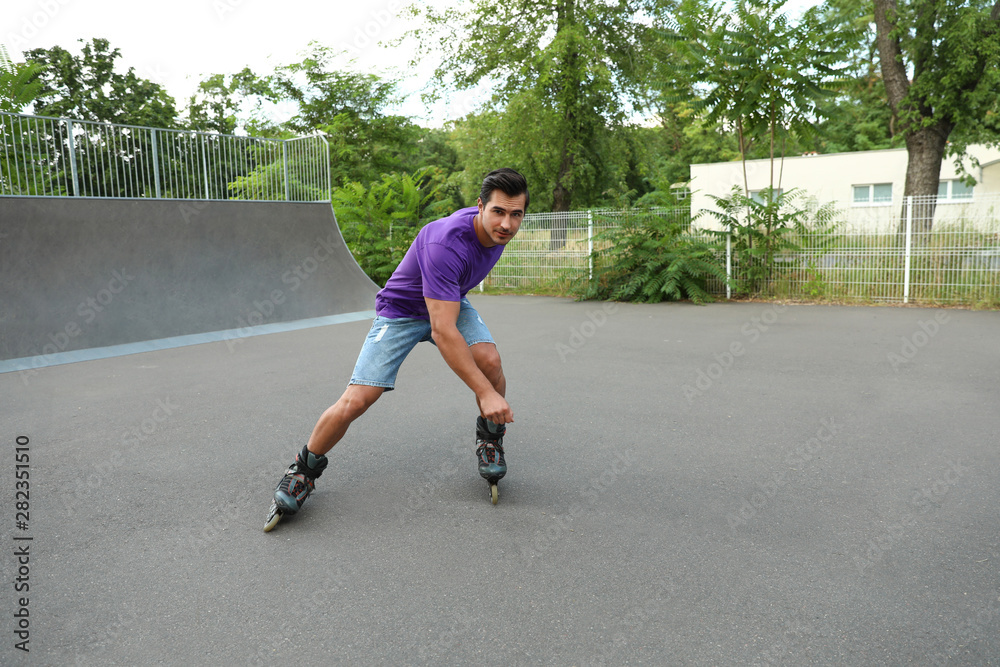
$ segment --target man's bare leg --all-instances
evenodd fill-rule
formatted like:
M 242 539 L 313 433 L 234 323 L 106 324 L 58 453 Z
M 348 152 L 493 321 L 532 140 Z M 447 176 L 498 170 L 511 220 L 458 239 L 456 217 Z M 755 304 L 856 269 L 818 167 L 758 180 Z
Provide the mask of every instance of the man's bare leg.
M 349 385 L 339 400 L 322 414 L 315 427 L 307 445 L 296 458 L 296 462 L 287 470 L 275 491 L 274 501 L 264 527 L 265 532 L 270 531 L 280 520 L 282 516 L 296 514 L 315 486 L 315 482 L 329 463 L 325 455 L 345 434 L 351 423 L 363 414 L 384 392 L 384 388 L 361 385 Z
M 344 393 L 339 400 L 322 414 L 314 428 L 307 445 L 308 450 L 317 455 L 325 455 L 342 439 L 351 423 L 367 411 L 370 406 L 381 396 L 385 389 L 381 387 L 353 384 L 348 386 Z

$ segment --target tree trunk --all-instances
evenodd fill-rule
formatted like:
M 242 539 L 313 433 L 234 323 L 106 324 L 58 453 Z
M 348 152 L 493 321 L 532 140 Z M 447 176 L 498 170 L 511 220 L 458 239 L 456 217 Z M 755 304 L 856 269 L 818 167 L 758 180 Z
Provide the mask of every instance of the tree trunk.
M 741 115 L 737 120 L 737 129 L 739 149 L 741 158 L 744 184 L 744 195 L 748 198 L 750 197 L 750 193 L 748 185 L 748 181 L 746 165 L 747 157 L 746 159 L 747 148 L 744 137 L 743 128 L 743 119 Z
M 566 137 L 564 141 L 560 164 L 553 193 L 553 212 L 567 212 L 571 210 L 572 192 L 566 185 L 566 181 L 570 180 L 573 163 L 573 155 L 570 149 L 570 138 Z M 553 220 L 550 230 L 550 251 L 558 251 L 565 246 L 567 237 L 566 221 Z
M 876 31 L 876 42 L 888 102 L 893 114 L 893 123 L 900 119 L 899 131 L 905 135 L 908 159 L 903 197 L 915 197 L 913 212 L 913 232 L 929 232 L 932 228 L 942 162 L 948 139 L 954 125 L 943 119 L 924 127 L 919 120 L 933 117 L 933 111 L 920 101 L 909 98 L 911 86 L 897 31 L 897 0 L 874 0 Z M 905 230 L 906 205 L 904 201 L 900 224 L 900 233 Z
M 553 191 L 553 212 L 569 212 L 572 202 L 572 192 L 567 183 L 571 182 L 575 156 L 573 145 L 578 129 L 575 125 L 574 107 L 576 103 L 579 83 L 574 75 L 578 64 L 579 55 L 575 47 L 565 54 L 562 66 L 562 78 L 560 100 L 565 106 L 565 132 L 558 170 Z M 557 35 L 575 25 L 576 0 L 559 0 L 556 5 L 557 15 Z M 565 246 L 567 236 L 566 221 L 553 221 L 553 225 L 550 229 L 550 249 L 555 251 Z
M 908 161 L 903 196 L 913 197 L 912 228 L 913 233 L 926 233 L 932 230 L 942 164 L 948 136 L 952 128 L 943 121 L 937 124 L 907 133 L 906 138 Z M 900 221 L 901 232 L 905 227 L 905 218 Z
M 892 111 L 894 120 L 899 116 L 900 106 L 907 94 L 910 86 L 906 65 L 903 61 L 899 38 L 894 32 L 897 26 L 897 7 L 896 0 L 874 0 L 874 16 L 876 27 L 876 42 L 883 82 L 886 90 L 887 100 Z
M 571 173 L 574 161 L 574 157 L 570 145 L 572 141 L 570 137 L 566 136 L 563 141 L 559 167 L 556 178 L 556 182 L 553 192 L 553 210 L 559 212 L 564 212 L 570 210 L 572 192 L 566 183 L 571 180 Z

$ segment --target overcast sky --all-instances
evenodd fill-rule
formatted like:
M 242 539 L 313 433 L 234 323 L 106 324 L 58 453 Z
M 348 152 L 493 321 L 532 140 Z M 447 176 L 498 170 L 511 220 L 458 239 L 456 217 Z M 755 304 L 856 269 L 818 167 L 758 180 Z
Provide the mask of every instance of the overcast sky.
M 200 80 L 211 73 L 234 73 L 247 66 L 259 74 L 269 73 L 278 65 L 298 62 L 312 40 L 337 50 L 345 50 L 356 62 L 353 69 L 402 79 L 401 92 L 408 95 L 407 101 L 398 111 L 422 124 L 436 126 L 444 120 L 462 117 L 474 108 L 481 91 L 460 94 L 430 110 L 420 102 L 419 93 L 437 62 L 425 62 L 413 70 L 406 65 L 413 56 L 412 44 L 401 47 L 379 46 L 398 37 L 413 26 L 396 14 L 411 0 L 287 0 L 177 0 L 156 4 L 122 0 L 3 0 L 4 7 L 0 21 L 0 40 L 15 61 L 24 50 L 59 46 L 78 53 L 81 39 L 104 38 L 121 51 L 121 65 L 134 67 L 139 76 L 162 84 L 182 108 Z M 799 7 L 816 4 L 816 0 L 791 0 L 787 9 L 794 16 Z M 347 67 L 346 56 L 341 65 Z

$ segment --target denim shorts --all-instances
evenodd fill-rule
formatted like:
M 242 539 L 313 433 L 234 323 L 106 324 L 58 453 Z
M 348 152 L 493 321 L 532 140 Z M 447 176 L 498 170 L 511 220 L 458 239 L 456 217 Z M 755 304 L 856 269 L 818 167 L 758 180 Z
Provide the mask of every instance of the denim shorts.
M 410 318 L 387 318 L 376 316 L 359 355 L 349 384 L 383 387 L 388 391 L 393 390 L 398 371 L 403 361 L 417 344 L 424 341 L 434 342 L 431 336 L 431 324 L 429 320 Z M 492 336 L 478 313 L 467 299 L 460 300 L 460 311 L 456 326 L 469 346 L 481 343 L 494 343 Z

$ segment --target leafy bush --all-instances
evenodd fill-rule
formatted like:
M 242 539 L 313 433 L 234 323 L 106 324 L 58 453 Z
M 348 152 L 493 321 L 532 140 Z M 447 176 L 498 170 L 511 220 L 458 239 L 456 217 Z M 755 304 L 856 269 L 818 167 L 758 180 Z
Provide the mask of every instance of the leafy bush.
M 409 174 L 384 174 L 380 183 L 376 182 L 367 188 L 355 181 L 335 190 L 332 197 L 334 210 L 346 243 L 360 266 L 373 281 L 383 286 L 402 259 L 419 230 L 429 221 L 441 216 L 436 203 L 439 187 L 429 176 L 429 169 L 425 169 Z
M 629 210 L 619 225 L 596 236 L 595 241 L 600 248 L 594 251 L 594 275 L 583 292 L 582 298 L 652 303 L 668 300 L 688 299 L 699 304 L 714 301 L 706 285 L 711 278 L 726 282 L 725 271 L 718 244 L 693 235 L 689 232 L 690 224 L 688 218 L 663 217 L 645 208 Z

